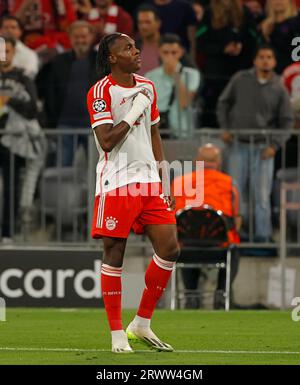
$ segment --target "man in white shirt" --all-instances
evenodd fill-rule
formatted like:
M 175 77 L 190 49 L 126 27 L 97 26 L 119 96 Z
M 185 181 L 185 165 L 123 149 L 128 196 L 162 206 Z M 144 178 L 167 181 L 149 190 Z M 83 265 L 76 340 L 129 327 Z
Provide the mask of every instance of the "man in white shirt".
M 16 39 L 15 55 L 13 61 L 13 65 L 24 70 L 25 75 L 29 76 L 30 78 L 34 79 L 37 74 L 39 67 L 39 62 L 37 54 L 33 50 L 28 47 L 21 41 L 23 30 L 21 23 L 18 18 L 9 15 L 3 17 L 0 21 L 0 34 L 6 36 Z

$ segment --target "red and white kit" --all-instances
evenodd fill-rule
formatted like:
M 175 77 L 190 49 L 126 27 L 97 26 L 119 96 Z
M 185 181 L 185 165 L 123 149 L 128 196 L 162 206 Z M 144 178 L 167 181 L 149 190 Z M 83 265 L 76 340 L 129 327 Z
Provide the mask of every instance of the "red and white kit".
M 96 144 L 99 154 L 99 158 L 96 171 L 96 185 L 94 213 L 92 228 L 92 237 L 97 238 L 104 236 L 127 238 L 132 227 L 136 233 L 142 233 L 146 224 L 176 224 L 174 212 L 170 210 L 162 194 L 160 179 L 152 149 L 151 134 L 151 126 L 159 122 L 159 112 L 157 107 L 156 94 L 153 82 L 134 73 L 135 86 L 131 87 L 119 86 L 110 75 L 97 82 L 88 92 L 87 103 L 93 130 L 99 125 L 109 123 L 116 125 L 122 121 L 125 116 L 130 110 L 134 99 L 141 90 L 146 91 L 151 98 L 151 107 L 147 108 L 142 115 L 125 136 L 110 152 L 103 151 L 94 132 Z

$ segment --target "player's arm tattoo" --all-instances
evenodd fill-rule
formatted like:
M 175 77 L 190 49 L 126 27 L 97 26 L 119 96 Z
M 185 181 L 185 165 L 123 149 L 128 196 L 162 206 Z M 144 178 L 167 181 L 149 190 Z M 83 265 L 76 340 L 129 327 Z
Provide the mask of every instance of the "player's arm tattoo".
M 105 152 L 109 152 L 123 139 L 130 129 L 129 124 L 122 120 L 120 123 L 114 126 L 111 124 L 102 124 L 98 126 L 94 129 L 97 139 L 101 147 Z

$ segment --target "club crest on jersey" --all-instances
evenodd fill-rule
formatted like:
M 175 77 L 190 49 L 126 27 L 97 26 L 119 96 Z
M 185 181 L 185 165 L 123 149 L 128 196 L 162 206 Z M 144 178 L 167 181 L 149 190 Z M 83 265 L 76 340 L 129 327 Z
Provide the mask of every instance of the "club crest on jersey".
M 118 221 L 119 220 L 115 220 L 117 219 L 113 217 L 107 217 L 105 220 L 106 224 L 106 228 L 111 231 L 115 229 L 117 225 Z
M 95 112 L 101 112 L 105 110 L 106 108 L 106 102 L 102 99 L 96 99 L 93 103 L 92 107 Z

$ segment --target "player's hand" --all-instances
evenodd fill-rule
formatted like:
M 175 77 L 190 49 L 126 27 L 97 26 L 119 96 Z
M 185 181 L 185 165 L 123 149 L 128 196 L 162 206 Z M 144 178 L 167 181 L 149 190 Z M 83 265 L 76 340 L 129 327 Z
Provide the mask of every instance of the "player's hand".
M 270 146 L 266 147 L 266 148 L 262 150 L 261 154 L 261 158 L 265 160 L 267 159 L 274 158 L 274 157 L 276 153 L 276 149 L 274 147 Z
M 173 210 L 175 210 L 176 204 L 176 199 L 171 192 L 171 195 L 169 197 L 169 207 Z
M 169 193 L 162 193 L 160 196 L 160 198 L 164 200 L 164 201 L 168 206 L 168 210 L 174 210 L 176 205 L 176 200 L 172 193 L 168 192 Z
M 133 100 L 133 106 L 137 105 L 142 108 L 142 112 L 143 111 L 151 105 L 151 98 L 150 93 L 147 89 L 143 88 L 142 90 L 137 93 Z
M 169 194 L 171 195 L 164 194 L 164 199 L 165 201 L 168 205 L 171 210 L 175 210 L 176 204 L 176 200 L 172 193 Z
M 131 128 L 136 124 L 137 124 L 140 117 L 144 115 L 145 110 L 151 106 L 150 92 L 145 89 L 143 89 L 137 93 L 134 97 L 132 103 L 131 110 L 124 116 L 123 121 L 125 121 L 130 127 Z

